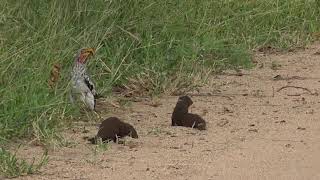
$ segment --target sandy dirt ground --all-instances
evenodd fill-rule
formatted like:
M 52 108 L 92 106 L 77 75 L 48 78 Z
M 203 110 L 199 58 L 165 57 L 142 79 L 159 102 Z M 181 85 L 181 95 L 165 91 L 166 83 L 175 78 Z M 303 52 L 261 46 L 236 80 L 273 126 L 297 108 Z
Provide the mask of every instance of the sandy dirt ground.
M 134 125 L 138 131 L 139 139 L 126 138 L 124 145 L 111 143 L 104 152 L 101 147 L 88 144 L 82 137 L 87 136 L 93 136 L 96 132 L 96 126 L 85 124 L 67 131 L 65 136 L 74 144 L 69 147 L 65 147 L 49 152 L 49 162 L 38 174 L 20 177 L 17 179 L 109 179 L 118 180 L 150 179 L 167 180 L 171 179 L 180 180 L 268 180 L 316 180 L 320 179 L 320 97 L 320 44 L 315 44 L 305 49 L 287 53 L 273 53 L 259 52 L 255 55 L 254 62 L 258 64 L 254 69 L 241 71 L 241 73 L 227 72 L 212 77 L 207 85 L 194 92 L 189 92 L 195 104 L 191 107 L 191 112 L 201 115 L 207 122 L 208 129 L 204 131 L 181 127 L 171 127 L 171 114 L 177 100 L 178 96 L 168 96 L 155 101 L 147 101 L 135 102 L 126 110 L 115 110 L 113 114 Z M 19 154 L 26 158 L 40 155 L 44 151 L 38 146 L 27 146 L 20 150 Z M 84 134 L 83 126 L 90 131 Z

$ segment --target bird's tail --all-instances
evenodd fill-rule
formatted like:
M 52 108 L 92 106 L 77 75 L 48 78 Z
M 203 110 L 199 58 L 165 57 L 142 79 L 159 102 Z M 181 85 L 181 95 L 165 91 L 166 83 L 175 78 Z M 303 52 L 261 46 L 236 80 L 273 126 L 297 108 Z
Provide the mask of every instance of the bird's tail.
M 97 92 L 94 96 L 95 99 L 103 98 L 104 96 L 98 93 Z

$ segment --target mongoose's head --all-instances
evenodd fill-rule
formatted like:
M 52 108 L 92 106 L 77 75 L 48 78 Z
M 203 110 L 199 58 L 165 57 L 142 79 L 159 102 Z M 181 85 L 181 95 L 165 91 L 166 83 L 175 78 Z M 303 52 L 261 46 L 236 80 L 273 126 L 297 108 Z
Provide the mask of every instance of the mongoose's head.
M 193 103 L 193 102 L 189 96 L 180 96 L 178 100 L 178 103 L 182 103 L 187 105 L 188 107 L 192 105 Z

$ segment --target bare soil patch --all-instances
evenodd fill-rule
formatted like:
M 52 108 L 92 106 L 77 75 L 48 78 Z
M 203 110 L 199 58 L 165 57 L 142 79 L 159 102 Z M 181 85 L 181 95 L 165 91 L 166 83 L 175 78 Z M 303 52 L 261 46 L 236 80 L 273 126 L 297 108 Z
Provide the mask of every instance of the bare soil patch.
M 201 115 L 207 122 L 207 130 L 203 131 L 182 127 L 171 127 L 171 114 L 178 98 L 177 96 L 163 97 L 155 106 L 147 100 L 140 102 L 134 102 L 129 109 L 115 111 L 109 115 L 118 116 L 135 127 L 139 135 L 139 139 L 127 138 L 124 145 L 111 143 L 109 149 L 101 152 L 94 151 L 95 146 L 88 143 L 83 137 L 95 135 L 97 131 L 96 126 L 84 123 L 77 128 L 66 131 L 66 137 L 75 143 L 71 147 L 66 147 L 49 152 L 49 164 L 43 168 L 40 174 L 29 176 L 19 177 L 19 179 L 125 179 L 179 179 L 241 179 L 245 180 L 268 179 L 303 180 L 320 179 L 320 100 L 318 95 L 320 87 L 320 44 L 316 44 L 305 49 L 294 52 L 264 54 L 260 52 L 255 56 L 256 68 L 241 73 L 227 72 L 213 77 L 208 85 L 200 88 L 198 92 L 190 92 L 193 102 L 191 112 Z M 30 145 L 19 151 L 19 155 L 30 159 L 34 156 L 40 156 L 43 152 L 40 147 Z M 83 133 L 83 127 L 87 129 L 89 133 Z

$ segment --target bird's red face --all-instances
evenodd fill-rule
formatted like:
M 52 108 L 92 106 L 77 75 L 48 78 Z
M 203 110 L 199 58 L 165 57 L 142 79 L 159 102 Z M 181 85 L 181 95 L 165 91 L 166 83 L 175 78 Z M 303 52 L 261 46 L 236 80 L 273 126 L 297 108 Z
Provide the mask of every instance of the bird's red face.
M 85 64 L 89 56 L 90 57 L 92 55 L 94 55 L 95 50 L 92 48 L 84 48 L 82 49 L 81 49 L 77 58 L 78 58 L 77 61 L 83 64 Z

